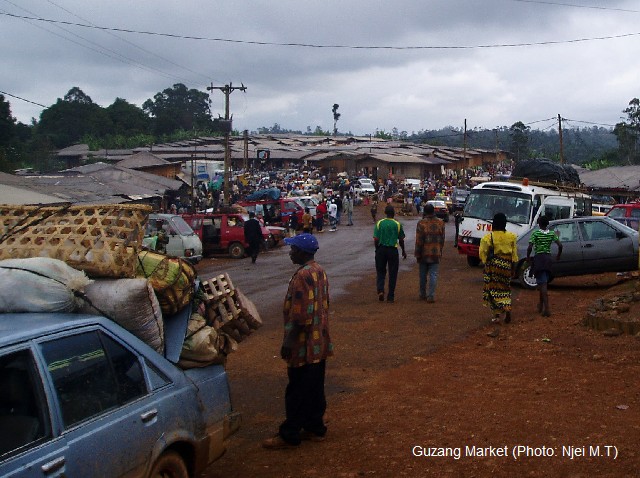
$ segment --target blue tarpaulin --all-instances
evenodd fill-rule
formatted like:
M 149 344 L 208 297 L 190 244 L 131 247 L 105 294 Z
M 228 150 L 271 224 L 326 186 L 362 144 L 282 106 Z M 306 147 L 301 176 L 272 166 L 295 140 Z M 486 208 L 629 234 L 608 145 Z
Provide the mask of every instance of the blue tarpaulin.
M 280 189 L 276 188 L 270 188 L 258 190 L 254 192 L 247 196 L 247 200 L 254 201 L 264 199 L 279 199 L 281 195 Z

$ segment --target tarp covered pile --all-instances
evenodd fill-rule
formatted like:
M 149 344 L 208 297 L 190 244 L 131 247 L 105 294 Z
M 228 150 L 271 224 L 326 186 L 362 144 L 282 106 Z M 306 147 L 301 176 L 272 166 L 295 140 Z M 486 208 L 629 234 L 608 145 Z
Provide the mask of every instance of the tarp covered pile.
M 531 160 L 522 160 L 517 162 L 512 173 L 512 178 L 527 178 L 531 180 L 550 183 L 558 183 L 576 186 L 580 186 L 580 178 L 578 172 L 570 165 L 558 164 L 546 159 L 535 159 Z

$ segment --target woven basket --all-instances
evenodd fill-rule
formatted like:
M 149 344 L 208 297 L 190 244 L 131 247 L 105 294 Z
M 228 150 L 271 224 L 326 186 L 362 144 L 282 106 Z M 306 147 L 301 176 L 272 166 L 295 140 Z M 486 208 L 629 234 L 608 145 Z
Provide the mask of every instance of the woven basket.
M 81 270 L 91 277 L 131 278 L 135 276 L 137 254 L 140 249 L 148 216 L 152 207 L 144 205 L 93 205 L 71 206 L 32 206 L 0 205 L 0 260 L 10 258 L 47 257 L 62 260 L 75 269 Z

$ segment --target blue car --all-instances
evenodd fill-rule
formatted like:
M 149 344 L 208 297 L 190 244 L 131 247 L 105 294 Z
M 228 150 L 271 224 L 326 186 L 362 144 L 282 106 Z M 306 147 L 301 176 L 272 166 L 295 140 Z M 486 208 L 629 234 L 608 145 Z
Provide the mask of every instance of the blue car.
M 22 314 L 0 314 L 0 476 L 23 477 L 168 477 L 182 478 L 196 476 L 224 452 L 226 439 L 239 428 L 239 415 L 232 410 L 228 381 L 223 365 L 215 365 L 183 371 L 117 324 L 105 318 L 85 315 L 49 313 L 26 313 Z

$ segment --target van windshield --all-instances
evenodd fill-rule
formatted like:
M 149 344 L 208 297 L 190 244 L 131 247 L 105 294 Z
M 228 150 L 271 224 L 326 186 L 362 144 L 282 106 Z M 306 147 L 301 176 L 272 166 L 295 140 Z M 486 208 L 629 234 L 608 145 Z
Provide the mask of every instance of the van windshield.
M 529 224 L 531 216 L 531 199 L 528 195 L 513 191 L 500 191 L 488 189 L 471 190 L 471 192 L 466 202 L 463 215 L 466 217 L 471 217 L 487 221 L 492 220 L 495 214 L 501 212 L 505 214 L 509 222 L 520 224 Z

